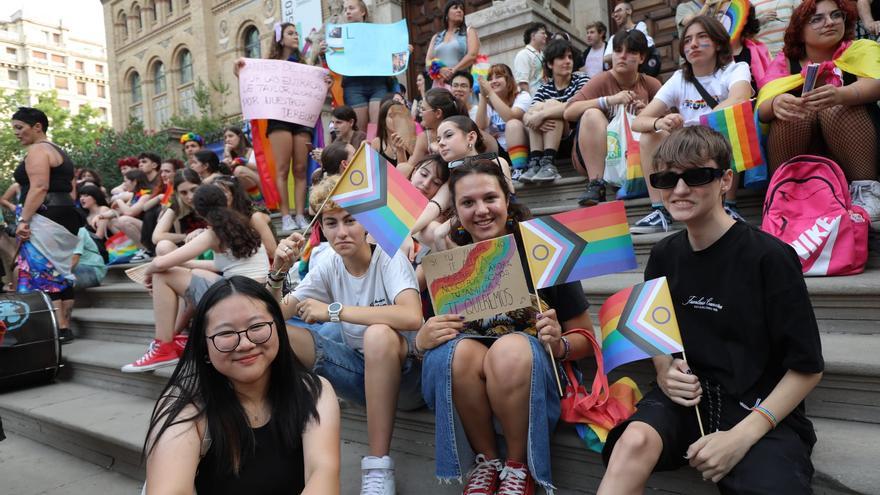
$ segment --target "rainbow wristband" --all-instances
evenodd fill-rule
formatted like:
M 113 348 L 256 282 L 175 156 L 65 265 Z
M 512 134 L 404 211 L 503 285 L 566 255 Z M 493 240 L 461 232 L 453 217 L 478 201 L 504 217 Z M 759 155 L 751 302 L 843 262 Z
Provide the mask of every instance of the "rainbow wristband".
M 767 409 L 759 405 L 757 405 L 751 410 L 757 412 L 770 422 L 772 428 L 775 429 L 778 424 L 778 422 L 774 414 Z

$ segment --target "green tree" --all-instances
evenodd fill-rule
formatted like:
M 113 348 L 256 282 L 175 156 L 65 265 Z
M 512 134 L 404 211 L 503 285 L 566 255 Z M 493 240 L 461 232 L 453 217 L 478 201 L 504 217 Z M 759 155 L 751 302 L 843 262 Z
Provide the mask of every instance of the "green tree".
M 69 109 L 61 107 L 58 101 L 57 92 L 53 90 L 37 94 L 34 104 L 27 90 L 18 90 L 13 92 L 4 91 L 0 96 L 0 118 L 5 123 L 9 122 L 14 112 L 21 106 L 32 106 L 45 112 L 49 120 L 48 138 L 70 153 L 94 140 L 106 130 L 106 123 L 101 120 L 99 111 L 87 105 L 81 106 L 78 113 L 74 115 Z M 3 125 L 4 130 L 0 135 L 0 188 L 4 191 L 12 181 L 12 172 L 24 155 L 25 150 L 15 137 L 10 125 Z

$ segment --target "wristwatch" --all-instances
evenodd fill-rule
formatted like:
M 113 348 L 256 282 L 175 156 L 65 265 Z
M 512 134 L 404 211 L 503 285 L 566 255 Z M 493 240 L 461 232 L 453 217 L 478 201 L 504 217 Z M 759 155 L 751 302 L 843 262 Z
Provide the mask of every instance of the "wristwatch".
M 333 302 L 328 306 L 328 310 L 329 318 L 330 322 L 340 322 L 340 314 L 343 307 L 341 303 L 337 302 Z

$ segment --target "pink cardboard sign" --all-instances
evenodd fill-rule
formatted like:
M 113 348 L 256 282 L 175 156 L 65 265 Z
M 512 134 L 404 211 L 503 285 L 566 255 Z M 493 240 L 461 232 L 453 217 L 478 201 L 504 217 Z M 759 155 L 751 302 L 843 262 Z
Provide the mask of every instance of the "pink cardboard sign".
M 322 68 L 280 60 L 254 59 L 246 59 L 245 64 L 239 72 L 239 86 L 243 120 L 266 119 L 280 120 L 313 127 L 319 117 L 328 89 L 325 79 L 326 70 Z

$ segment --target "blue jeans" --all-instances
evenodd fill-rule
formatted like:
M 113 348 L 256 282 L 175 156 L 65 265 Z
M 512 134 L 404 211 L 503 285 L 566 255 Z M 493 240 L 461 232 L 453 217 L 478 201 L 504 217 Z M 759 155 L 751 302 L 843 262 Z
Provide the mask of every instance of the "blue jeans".
M 343 95 L 345 104 L 355 108 L 367 106 L 369 102 L 375 101 L 378 102 L 388 93 L 387 76 L 343 76 Z
M 461 480 L 476 456 L 469 444 L 452 399 L 452 361 L 456 346 L 465 336 L 460 336 L 427 352 L 424 358 L 422 369 L 422 392 L 428 406 L 436 413 L 435 439 L 436 477 L 445 481 L 456 479 Z M 560 401 L 550 360 L 537 338 L 522 333 L 529 341 L 532 354 L 532 371 L 530 388 L 529 419 L 527 450 L 527 464 L 535 481 L 549 493 L 553 494 L 550 459 L 550 439 L 560 416 Z
M 315 350 L 315 363 L 312 371 L 325 378 L 332 384 L 338 396 L 362 405 L 366 405 L 364 378 L 365 372 L 364 354 L 359 350 L 354 349 L 343 343 L 341 324 L 325 324 L 317 328 L 308 328 L 314 340 Z M 417 360 L 408 357 L 401 370 L 401 379 L 397 407 L 406 411 L 418 409 L 425 405 L 421 393 L 421 366 Z M 411 332 L 404 334 L 409 346 L 413 346 Z
M 90 266 L 78 264 L 74 268 L 73 273 L 76 279 L 75 286 L 76 288 L 81 289 L 98 286 L 101 282 L 96 269 Z

